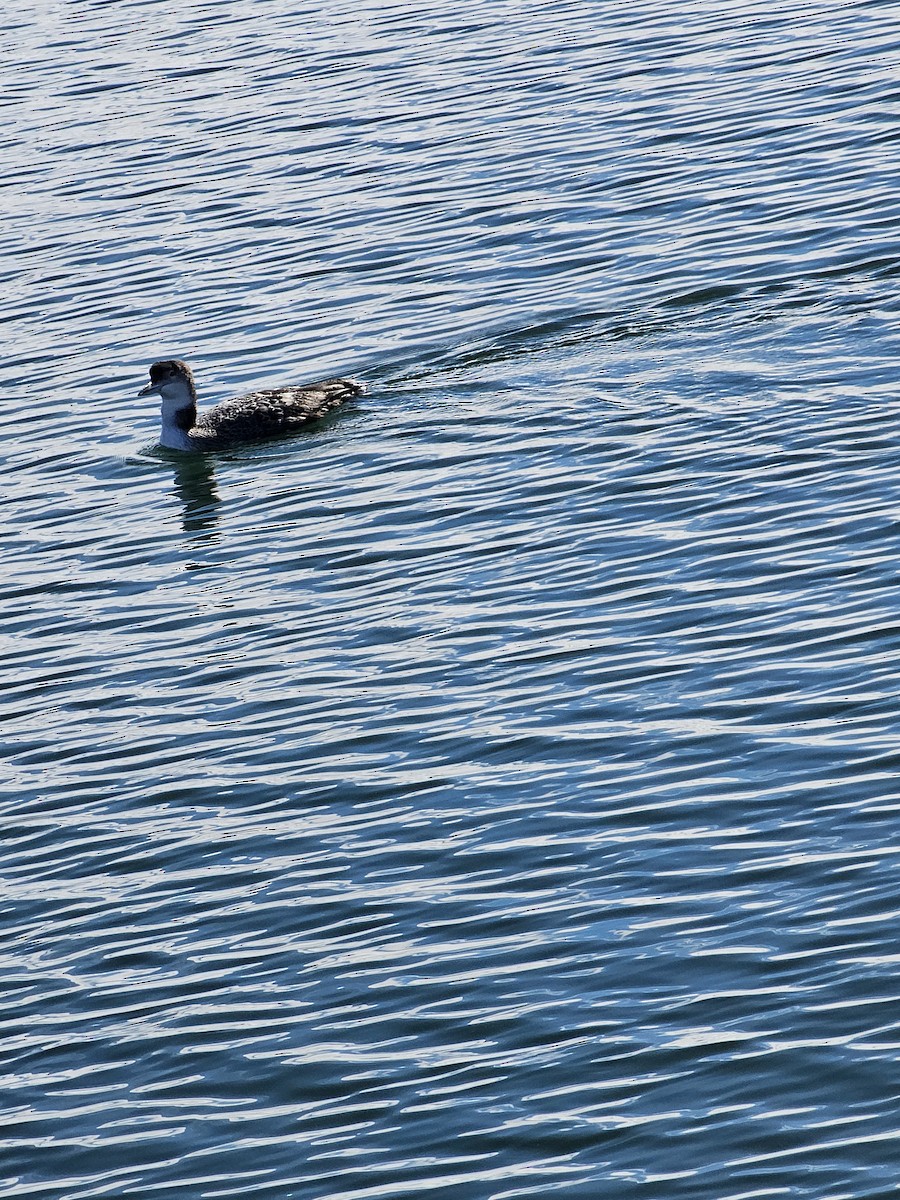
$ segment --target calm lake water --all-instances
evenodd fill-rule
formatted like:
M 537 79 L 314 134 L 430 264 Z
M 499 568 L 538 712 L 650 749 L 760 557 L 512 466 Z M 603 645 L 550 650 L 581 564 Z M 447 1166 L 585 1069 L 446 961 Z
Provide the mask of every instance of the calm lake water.
M 0 19 L 2 219 L 2 723 L 0 1199 L 395 1200 L 424 1194 L 463 1200 L 860 1200 L 900 1194 L 900 838 L 900 4 L 597 0 L 321 4 L 80 0 L 9 7 Z M 157 450 L 158 400 L 136 397 L 154 358 L 188 358 L 207 404 L 245 389 L 349 372 L 369 384 L 365 400 L 303 437 L 197 459 Z

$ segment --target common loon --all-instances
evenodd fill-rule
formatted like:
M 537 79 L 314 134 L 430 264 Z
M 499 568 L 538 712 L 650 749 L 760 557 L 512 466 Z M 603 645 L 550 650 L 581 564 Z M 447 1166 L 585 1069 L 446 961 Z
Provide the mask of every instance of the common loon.
M 156 362 L 149 368 L 150 383 L 139 392 L 141 396 L 157 393 L 161 396 L 162 430 L 160 445 L 170 449 L 192 451 L 216 450 L 247 442 L 291 433 L 322 417 L 345 401 L 364 392 L 364 385 L 351 380 L 333 379 L 302 386 L 290 386 L 254 392 L 222 402 L 198 417 L 196 388 L 191 370 L 184 361 L 174 359 Z

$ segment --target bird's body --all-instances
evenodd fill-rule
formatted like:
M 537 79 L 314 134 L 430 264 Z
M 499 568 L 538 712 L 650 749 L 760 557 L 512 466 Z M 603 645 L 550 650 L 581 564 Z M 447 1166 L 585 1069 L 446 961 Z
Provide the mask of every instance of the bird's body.
M 225 401 L 198 416 L 196 388 L 191 370 L 182 360 L 173 359 L 154 363 L 150 369 L 151 382 L 140 394 L 158 393 L 161 397 L 162 425 L 160 444 L 170 449 L 202 452 L 222 449 L 248 442 L 293 433 L 323 416 L 366 389 L 360 384 L 348 379 L 330 379 L 318 383 L 257 391 Z

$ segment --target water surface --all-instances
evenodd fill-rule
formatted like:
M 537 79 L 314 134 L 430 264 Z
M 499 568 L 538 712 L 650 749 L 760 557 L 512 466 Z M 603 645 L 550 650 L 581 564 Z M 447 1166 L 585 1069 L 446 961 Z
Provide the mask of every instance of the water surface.
M 896 923 L 900 493 L 898 350 L 897 10 L 894 4 L 631 3 L 410 5 L 143 3 L 40 5 L 3 17 L 5 215 L 0 241 L 7 352 L 0 367 L 2 445 L 3 1007 L 0 1197 L 393 1200 L 403 1196 L 855 1200 L 897 1192 L 898 1059 Z M 317 430 L 291 440 L 195 459 L 158 451 L 156 402 L 135 397 L 155 357 L 188 358 L 208 403 L 245 388 L 346 371 L 367 380 L 367 397 Z

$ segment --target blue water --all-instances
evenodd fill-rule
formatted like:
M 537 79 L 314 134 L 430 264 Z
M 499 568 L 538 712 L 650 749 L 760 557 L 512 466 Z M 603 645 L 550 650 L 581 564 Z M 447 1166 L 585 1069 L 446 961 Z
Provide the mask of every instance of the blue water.
M 900 1193 L 900 1050 L 897 901 L 900 740 L 900 296 L 899 7 L 886 3 L 538 3 L 256 5 L 80 2 L 11 9 L 0 20 L 3 354 L 0 862 L 0 1199 L 390 1200 L 431 1194 L 462 1200 L 865 1200 Z M 153 359 L 176 355 L 193 363 L 203 403 L 249 388 L 347 372 L 369 384 L 363 401 L 303 436 L 206 457 L 159 451 L 157 399 L 136 397 Z

